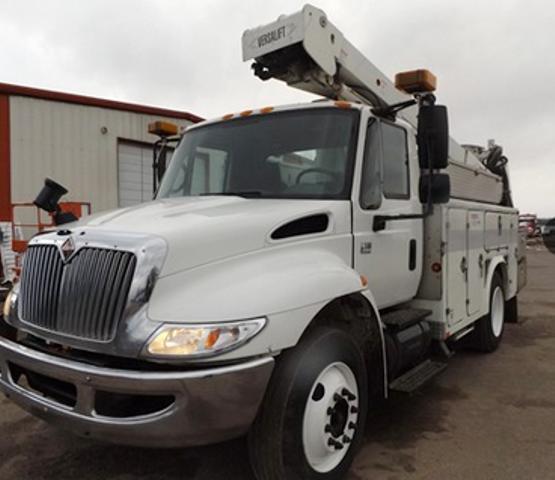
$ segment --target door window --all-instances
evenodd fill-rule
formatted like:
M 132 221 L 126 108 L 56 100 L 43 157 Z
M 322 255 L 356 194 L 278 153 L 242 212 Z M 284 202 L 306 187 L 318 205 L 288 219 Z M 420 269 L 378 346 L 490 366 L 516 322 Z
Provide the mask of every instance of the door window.
M 381 158 L 380 135 L 380 124 L 376 121 L 371 119 L 367 132 L 364 155 L 360 201 L 362 208 L 367 209 L 373 209 L 378 208 L 381 204 Z
M 382 125 L 382 145 L 383 167 L 383 193 L 385 198 L 394 198 L 404 199 L 409 198 L 410 194 L 409 187 L 409 170 L 406 131 L 402 128 L 383 122 Z

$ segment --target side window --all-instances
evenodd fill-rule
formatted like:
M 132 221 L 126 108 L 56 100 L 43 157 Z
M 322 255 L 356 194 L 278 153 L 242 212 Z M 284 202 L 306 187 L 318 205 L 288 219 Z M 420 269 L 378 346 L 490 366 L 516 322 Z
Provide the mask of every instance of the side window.
M 382 122 L 382 142 L 383 164 L 383 193 L 386 198 L 409 198 L 410 194 L 409 187 L 409 170 L 406 131 L 399 127 Z
M 381 180 L 380 176 L 381 159 L 380 136 L 380 126 L 377 121 L 372 120 L 368 127 L 365 145 L 361 187 L 360 202 L 363 209 L 373 209 L 378 208 L 381 204 Z

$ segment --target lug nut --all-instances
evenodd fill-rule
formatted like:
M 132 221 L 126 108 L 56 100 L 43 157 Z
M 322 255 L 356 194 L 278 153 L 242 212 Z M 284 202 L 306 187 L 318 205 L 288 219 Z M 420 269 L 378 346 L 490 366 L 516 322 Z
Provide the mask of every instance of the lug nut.
M 356 424 L 353 422 L 349 422 L 348 427 L 351 430 L 355 430 L 356 428 Z
M 353 414 L 357 414 L 359 410 L 358 409 L 356 406 L 351 406 L 350 412 Z
M 343 443 L 348 444 L 351 442 L 351 438 L 346 435 L 344 435 L 342 439 L 343 441 Z
M 350 401 L 352 401 L 356 399 L 355 395 L 346 388 L 343 388 L 341 392 L 341 394 L 345 397 Z
M 343 444 L 341 442 L 337 441 L 332 438 L 331 438 L 329 439 L 328 440 L 328 445 L 333 447 L 337 450 L 339 450 L 343 448 Z
M 333 408 L 329 407 L 328 407 L 327 411 L 327 415 L 330 416 L 334 413 L 334 412 Z
M 338 402 L 342 400 L 342 398 L 339 394 L 335 393 L 333 397 L 333 400 L 336 402 Z
M 331 426 L 330 424 L 326 424 L 324 429 L 325 433 L 330 433 L 331 431 Z

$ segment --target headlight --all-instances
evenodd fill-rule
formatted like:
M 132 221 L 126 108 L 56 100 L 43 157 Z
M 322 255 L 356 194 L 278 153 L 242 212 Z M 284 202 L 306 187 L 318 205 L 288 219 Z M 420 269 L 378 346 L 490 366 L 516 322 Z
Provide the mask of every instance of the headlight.
M 12 306 L 15 302 L 17 296 L 13 290 L 11 290 L 8 294 L 5 300 L 3 307 L 3 315 L 4 319 L 8 319 Z
M 251 320 L 229 323 L 202 325 L 165 325 L 154 335 L 147 345 L 147 353 L 154 356 L 175 357 L 196 357 L 217 355 L 236 348 L 243 344 L 261 331 L 266 322 L 265 317 Z

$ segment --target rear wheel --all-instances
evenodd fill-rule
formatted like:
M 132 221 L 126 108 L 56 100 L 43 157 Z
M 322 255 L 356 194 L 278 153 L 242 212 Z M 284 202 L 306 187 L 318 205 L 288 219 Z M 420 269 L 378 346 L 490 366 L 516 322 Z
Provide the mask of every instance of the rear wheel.
M 495 272 L 492 282 L 490 292 L 489 313 L 480 319 L 477 323 L 473 333 L 471 346 L 480 351 L 487 353 L 495 351 L 500 343 L 503 334 L 505 322 L 505 295 L 502 281 L 500 275 Z
M 284 353 L 278 363 L 261 409 L 249 435 L 249 447 L 252 466 L 258 480 L 334 480 L 342 478 L 348 470 L 362 438 L 367 413 L 368 397 L 367 372 L 363 354 L 359 346 L 346 332 L 334 327 L 317 327 L 294 348 Z

